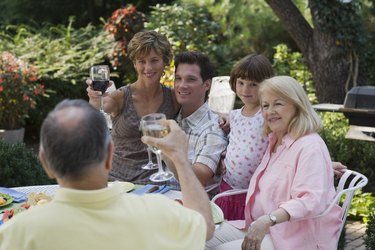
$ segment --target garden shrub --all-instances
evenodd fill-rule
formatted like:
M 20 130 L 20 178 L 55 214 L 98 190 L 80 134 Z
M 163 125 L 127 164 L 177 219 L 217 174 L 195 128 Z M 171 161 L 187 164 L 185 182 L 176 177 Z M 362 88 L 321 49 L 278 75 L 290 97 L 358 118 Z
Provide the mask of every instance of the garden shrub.
M 234 61 L 229 50 L 226 46 L 227 42 L 221 34 L 220 24 L 213 19 L 206 6 L 202 6 L 194 4 L 178 4 L 176 3 L 172 5 L 158 4 L 152 8 L 145 26 L 148 29 L 154 29 L 167 36 L 172 46 L 174 55 L 187 50 L 197 50 L 208 54 L 211 58 L 217 71 L 217 75 L 228 75 L 234 63 Z
M 68 26 L 58 25 L 54 26 L 49 24 L 34 27 L 22 25 L 11 25 L 7 26 L 0 33 L 0 50 L 7 50 L 23 60 L 33 63 L 39 71 L 39 77 L 47 82 L 53 80 L 59 79 L 60 83 L 71 84 L 73 89 L 74 85 L 84 83 L 84 79 L 88 77 L 88 72 L 91 65 L 102 63 L 107 59 L 107 55 L 112 44 L 112 41 L 102 27 L 96 27 L 92 25 L 77 29 L 72 26 L 75 19 L 71 17 Z
M 367 237 L 365 238 L 365 242 L 366 250 L 375 250 L 375 210 L 372 210 L 370 214 L 369 219 L 367 226 L 366 233 Z
M 274 47 L 276 51 L 273 57 L 273 66 L 275 71 L 277 75 L 286 75 L 290 76 L 294 78 L 301 83 L 309 97 L 310 102 L 314 103 L 318 102 L 317 101 L 315 86 L 313 80 L 311 71 L 308 68 L 303 57 L 302 53 L 298 52 L 293 52 L 288 48 L 286 44 L 280 44 Z
M 282 24 L 275 15 L 272 10 L 266 2 L 262 0 L 238 0 L 234 1 L 222 0 L 177 0 L 177 2 L 190 3 L 198 4 L 206 7 L 214 19 L 220 26 L 220 32 L 225 39 L 226 48 L 230 53 L 232 57 L 238 59 L 255 52 L 261 53 L 270 58 L 274 53 L 274 46 L 282 42 L 292 45 L 296 48 L 289 35 L 284 28 Z M 306 3 L 301 7 L 306 10 Z
M 0 32 L 0 51 L 9 51 L 16 56 L 26 62 L 32 63 L 38 70 L 38 76 L 40 83 L 45 86 L 45 93 L 48 98 L 37 99 L 37 109 L 32 110 L 29 114 L 29 118 L 26 125 L 26 136 L 28 136 L 28 131 L 33 131 L 33 135 L 37 134 L 42 120 L 51 109 L 61 100 L 65 98 L 76 98 L 87 99 L 86 86 L 85 80 L 89 75 L 89 69 L 91 65 L 104 63 L 109 64 L 107 57 L 110 50 L 112 41 L 102 27 L 97 27 L 90 25 L 78 29 L 73 27 L 74 18 L 70 18 L 70 22 L 68 26 L 44 24 L 40 26 L 10 25 L 3 28 Z M 111 78 L 115 78 L 116 73 L 112 75 Z
M 341 112 L 319 112 L 323 123 L 323 129 L 320 134 L 326 143 L 330 152 L 331 157 L 333 161 L 339 161 L 348 166 L 348 168 L 359 172 L 365 175 L 369 181 L 367 185 L 362 190 L 375 193 L 375 182 L 374 184 L 375 176 L 375 143 L 370 141 L 347 139 L 345 137 L 349 127 L 348 121 Z
M 111 35 L 114 40 L 109 57 L 112 67 L 118 71 L 120 75 L 119 80 L 123 83 L 128 83 L 136 81 L 136 74 L 134 69 L 133 64 L 127 55 L 127 48 L 128 44 L 135 34 L 140 31 L 144 30 L 144 23 L 146 20 L 145 14 L 139 11 L 132 5 L 128 5 L 128 6 L 117 9 L 112 13 L 111 17 L 109 17 L 104 26 L 105 30 Z
M 10 187 L 23 186 L 36 185 L 51 184 L 56 183 L 48 178 L 41 165 L 37 157 L 34 152 L 30 149 L 23 143 L 9 144 L 0 139 L 0 185 L 4 187 Z
M 348 218 L 349 216 L 351 220 L 361 220 L 365 223 L 368 223 L 371 211 L 375 210 L 375 197 L 371 195 L 373 194 L 372 193 L 366 192 L 362 192 L 362 190 L 357 190 L 353 199 L 348 213 Z

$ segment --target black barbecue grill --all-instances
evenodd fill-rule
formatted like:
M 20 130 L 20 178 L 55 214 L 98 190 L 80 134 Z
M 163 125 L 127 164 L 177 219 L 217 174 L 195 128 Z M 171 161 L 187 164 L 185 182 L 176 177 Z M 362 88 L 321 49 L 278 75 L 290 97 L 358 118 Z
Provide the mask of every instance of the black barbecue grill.
M 375 86 L 358 86 L 352 88 L 347 94 L 345 99 L 343 108 L 340 109 L 349 120 L 349 124 L 352 125 L 372 127 L 375 127 Z
M 365 140 L 375 141 L 375 86 L 356 86 L 351 89 L 347 94 L 343 105 L 331 104 L 320 104 L 314 105 L 314 108 L 319 111 L 343 112 L 346 118 L 348 118 L 350 127 L 348 132 L 346 136 L 347 138 Z

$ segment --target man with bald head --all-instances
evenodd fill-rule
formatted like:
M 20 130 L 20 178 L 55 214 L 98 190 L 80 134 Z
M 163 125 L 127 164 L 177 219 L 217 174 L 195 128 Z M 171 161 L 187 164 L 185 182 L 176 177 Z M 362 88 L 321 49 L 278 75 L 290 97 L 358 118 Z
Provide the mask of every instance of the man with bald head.
M 47 250 L 71 249 L 69 250 L 133 249 L 203 249 L 205 241 L 213 236 L 214 227 L 208 197 L 192 170 L 187 158 L 187 137 L 174 121 L 170 121 L 170 134 L 157 144 L 174 163 L 180 177 L 184 206 L 162 195 L 152 194 L 141 196 L 127 194 L 122 185 L 117 182 L 107 188 L 107 178 L 112 165 L 113 144 L 103 115 L 84 100 L 64 100 L 47 116 L 42 125 L 39 156 L 43 167 L 50 178 L 55 178 L 60 186 L 51 202 L 30 209 L 16 216 L 0 227 L 0 250 L 11 249 Z M 176 147 L 176 142 L 183 142 L 180 147 Z M 152 142 L 154 138 L 147 138 Z

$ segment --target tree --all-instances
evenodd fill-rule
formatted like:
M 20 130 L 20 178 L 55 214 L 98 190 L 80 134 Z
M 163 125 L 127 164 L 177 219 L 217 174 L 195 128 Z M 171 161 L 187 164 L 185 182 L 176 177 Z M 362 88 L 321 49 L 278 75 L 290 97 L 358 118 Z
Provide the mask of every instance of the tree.
M 297 7 L 292 0 L 266 0 L 267 3 L 278 17 L 297 45 L 305 57 L 306 62 L 312 73 L 316 88 L 318 100 L 321 102 L 338 103 L 343 103 L 347 91 L 353 86 L 357 85 L 362 85 L 366 80 L 364 72 L 365 66 L 362 56 L 365 52 L 364 50 L 367 39 L 366 32 L 362 29 L 361 18 L 359 14 L 360 6 L 360 2 L 355 0 L 349 3 L 342 3 L 337 0 L 308 0 L 313 26 L 308 22 Z
M 70 16 L 76 16 L 74 27 L 84 27 L 89 23 L 97 25 L 101 24 L 100 18 L 107 19 L 114 10 L 129 4 L 136 6 L 137 10 L 146 13 L 150 11 L 150 7 L 158 3 L 167 3 L 171 0 L 87 0 L 0 0 L 0 24 L 29 24 L 33 22 L 39 23 L 46 22 L 54 24 L 68 24 Z

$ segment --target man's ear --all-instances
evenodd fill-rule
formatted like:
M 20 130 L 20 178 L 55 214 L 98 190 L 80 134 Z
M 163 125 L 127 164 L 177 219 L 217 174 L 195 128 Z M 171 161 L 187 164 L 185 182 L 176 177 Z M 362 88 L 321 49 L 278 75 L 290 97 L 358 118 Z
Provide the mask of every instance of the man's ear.
M 205 88 L 206 86 L 206 91 L 210 90 L 211 87 L 212 79 L 208 79 L 204 82 Z
M 52 170 L 50 169 L 46 160 L 44 151 L 41 148 L 39 151 L 39 158 L 43 168 L 47 175 L 50 179 L 56 179 L 56 177 Z

